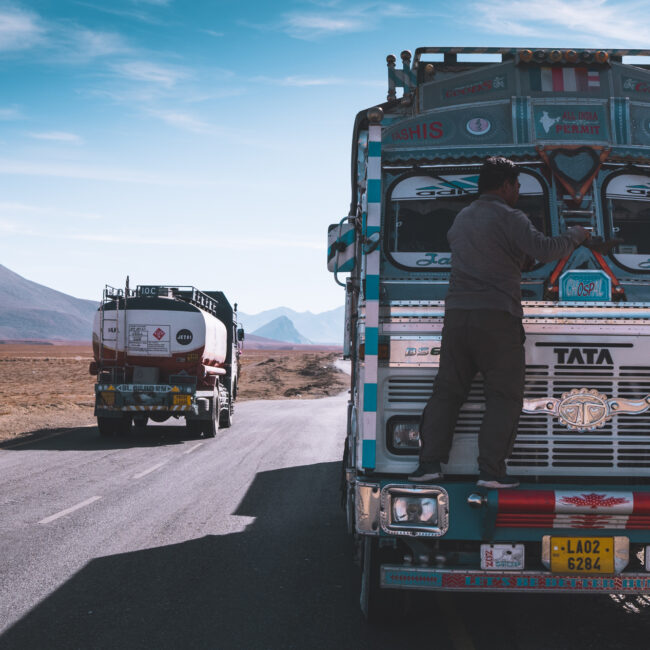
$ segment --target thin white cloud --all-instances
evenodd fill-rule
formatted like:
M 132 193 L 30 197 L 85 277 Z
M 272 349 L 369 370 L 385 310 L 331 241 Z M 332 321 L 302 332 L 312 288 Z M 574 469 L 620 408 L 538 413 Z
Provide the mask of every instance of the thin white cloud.
M 130 61 L 112 66 L 114 71 L 122 77 L 135 81 L 153 83 L 168 88 L 170 88 L 183 79 L 187 78 L 189 75 L 188 71 L 177 66 L 165 66 L 155 63 L 147 61 Z
M 306 87 L 320 86 L 343 85 L 346 83 L 343 79 L 334 77 L 308 77 L 298 75 L 294 76 L 289 76 L 282 78 L 276 78 L 260 77 L 256 80 L 283 86 Z
M 4 108 L 0 108 L 0 121 L 8 121 L 22 119 L 23 117 L 22 113 L 18 109 L 14 107 L 6 107 Z
M 195 133 L 206 134 L 214 134 L 218 131 L 216 127 L 188 113 L 171 110 L 166 110 L 150 109 L 146 112 L 153 116 L 172 126 Z
M 60 217 L 81 220 L 95 221 L 103 219 L 103 215 L 87 212 L 64 210 L 49 206 L 43 206 L 27 204 L 15 202 L 0 202 L 0 216 L 5 215 L 16 218 L 20 218 L 22 223 L 24 223 L 24 219 L 33 216 Z M 4 223 L 10 223 L 5 221 Z
M 75 50 L 80 55 L 92 58 L 128 53 L 132 50 L 127 44 L 122 36 L 118 34 L 110 32 L 101 32 L 83 28 L 77 28 L 67 32 L 66 37 L 69 42 L 69 46 Z
M 73 164 L 56 161 L 52 162 L 35 162 L 0 158 L 0 174 L 77 179 L 121 183 L 134 183 L 190 187 L 213 185 L 215 181 L 204 181 L 176 176 L 159 175 L 130 169 L 95 166 L 91 164 Z
M 315 39 L 330 35 L 365 31 L 372 27 L 370 18 L 363 16 L 327 15 L 322 14 L 290 14 L 285 17 L 284 30 L 291 36 L 301 39 Z
M 159 6 L 166 6 L 170 4 L 174 0 L 131 0 L 136 4 L 145 4 Z
M 214 248 L 214 242 L 209 238 L 168 236 L 170 237 L 152 237 L 150 230 L 139 234 L 131 230 L 124 233 L 111 233 L 63 232 L 59 229 L 51 232 L 45 231 L 41 228 L 33 228 L 23 222 L 6 220 L 0 217 L 0 231 L 8 234 L 71 241 L 82 241 L 100 244 L 112 244 L 141 246 L 143 241 L 147 241 L 147 246 L 173 247 L 184 246 Z M 296 240 L 289 237 L 284 238 L 242 237 L 219 237 L 219 243 L 221 247 L 226 247 L 230 250 L 239 250 L 244 251 L 278 249 L 301 249 L 323 251 L 323 242 L 315 240 Z
M 50 132 L 32 132 L 28 134 L 31 138 L 43 140 L 55 141 L 59 142 L 80 143 L 82 142 L 82 138 L 76 134 L 68 132 L 58 131 L 52 131 Z
M 298 75 L 279 78 L 261 76 L 252 78 L 251 81 L 258 83 L 264 83 L 281 86 L 290 87 L 302 87 L 306 88 L 310 87 L 333 86 L 356 86 L 360 85 L 376 87 L 382 87 L 386 85 L 386 81 L 372 80 L 366 80 L 360 81 L 353 79 L 346 79 L 338 77 L 310 77 Z
M 644 47 L 650 27 L 650 18 L 647 1 L 613 2 L 609 0 L 576 0 L 568 4 L 562 0 L 548 0 L 538 5 L 531 12 L 531 4 L 526 0 L 486 0 L 473 4 L 464 21 L 470 19 L 478 27 L 491 33 L 551 39 L 556 41 L 570 38 L 573 43 L 587 44 L 598 48 L 604 41 L 609 46 L 631 46 Z
M 16 51 L 29 49 L 41 42 L 46 32 L 46 30 L 37 15 L 33 13 L 12 8 L 2 8 L 0 11 L 0 51 Z
M 443 12 L 430 8 L 412 7 L 405 4 L 394 2 L 371 2 L 363 4 L 344 4 L 340 2 L 312 2 L 311 4 L 318 7 L 318 11 L 297 11 L 284 14 L 279 28 L 290 36 L 305 40 L 316 40 L 329 36 L 370 31 L 377 28 L 384 19 L 422 19 L 426 17 L 445 16 Z M 258 29 L 271 29 L 275 27 L 266 25 L 257 25 Z
M 138 236 L 131 233 L 122 235 L 118 234 L 100 234 L 78 233 L 70 235 L 62 235 L 62 238 L 75 240 L 105 243 L 133 244 L 137 245 L 146 239 L 147 245 L 166 246 L 200 246 L 213 247 L 214 243 L 209 238 L 165 237 L 151 237 L 150 233 L 144 233 Z M 324 244 L 319 241 L 294 240 L 288 237 L 284 239 L 270 238 L 239 238 L 219 237 L 219 246 L 239 250 L 253 250 L 274 248 L 282 248 L 318 250 L 323 250 Z
M 201 31 L 214 37 L 215 37 L 219 38 L 224 36 L 225 34 L 222 32 L 218 32 L 213 30 L 207 29 L 206 29 L 201 30 Z

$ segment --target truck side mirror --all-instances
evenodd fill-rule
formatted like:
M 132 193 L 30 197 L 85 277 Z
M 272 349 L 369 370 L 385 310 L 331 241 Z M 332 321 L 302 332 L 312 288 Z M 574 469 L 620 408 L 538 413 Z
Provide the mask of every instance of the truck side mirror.
M 352 271 L 355 265 L 355 229 L 353 224 L 340 222 L 339 224 L 333 224 L 328 227 L 328 243 L 327 258 L 328 270 L 331 272 L 348 272 Z
M 245 333 L 243 328 L 239 328 L 237 331 L 237 340 L 239 341 L 243 341 L 245 337 Z

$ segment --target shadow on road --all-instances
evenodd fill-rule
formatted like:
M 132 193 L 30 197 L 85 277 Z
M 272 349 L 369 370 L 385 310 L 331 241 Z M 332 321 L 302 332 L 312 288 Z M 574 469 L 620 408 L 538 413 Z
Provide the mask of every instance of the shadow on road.
M 403 637 L 403 629 L 373 630 L 362 620 L 357 601 L 357 571 L 352 563 L 352 543 L 347 535 L 338 495 L 339 463 L 326 463 L 259 473 L 234 514 L 257 518 L 243 532 L 220 536 L 208 536 L 179 544 L 94 559 L 0 637 L 0 648 L 322 648 L 398 648 Z M 414 634 L 423 641 L 431 638 L 431 628 L 421 626 Z
M 0 442 L 0 450 L 34 450 L 57 451 L 86 450 L 93 451 L 100 450 L 123 449 L 137 447 L 151 447 L 167 445 L 181 444 L 185 441 L 196 439 L 195 435 L 188 432 L 184 426 L 173 426 L 157 425 L 147 427 L 143 430 L 134 429 L 131 433 L 112 437 L 101 437 L 96 426 L 89 426 L 72 428 L 42 429 L 25 434 L 17 438 Z
M 413 594 L 411 613 L 405 618 L 398 614 L 384 626 L 372 628 L 362 620 L 357 601 L 358 572 L 352 565 L 353 551 L 338 504 L 339 463 L 325 463 L 259 473 L 234 514 L 256 519 L 242 532 L 200 538 L 178 544 L 94 559 L 0 636 L 1 649 L 48 648 L 301 648 L 413 648 L 521 650 L 526 649 L 645 648 L 649 608 L 635 616 L 628 615 L 622 607 L 607 597 L 590 597 L 478 594 Z

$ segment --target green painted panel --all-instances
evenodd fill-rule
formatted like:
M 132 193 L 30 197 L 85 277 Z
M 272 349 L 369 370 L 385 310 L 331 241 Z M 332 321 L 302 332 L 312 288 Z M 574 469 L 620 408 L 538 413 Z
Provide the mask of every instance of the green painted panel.
M 436 107 L 454 105 L 480 101 L 489 101 L 508 98 L 515 94 L 515 87 L 514 78 L 515 72 L 513 62 L 486 67 L 455 75 L 438 81 L 435 77 L 433 81 L 423 84 L 420 89 L 421 103 L 421 110 L 428 110 Z

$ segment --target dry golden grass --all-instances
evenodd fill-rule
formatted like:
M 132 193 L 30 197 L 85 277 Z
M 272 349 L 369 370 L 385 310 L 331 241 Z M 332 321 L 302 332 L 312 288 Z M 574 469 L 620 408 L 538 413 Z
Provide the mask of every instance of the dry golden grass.
M 0 440 L 37 430 L 63 428 L 93 424 L 94 377 L 87 371 L 93 355 L 90 345 L 56 345 L 0 344 Z M 242 370 L 239 388 L 239 400 L 303 398 L 314 398 L 337 394 L 349 387 L 349 377 L 334 368 L 333 364 L 339 353 L 331 351 L 275 350 L 245 350 L 241 358 Z

